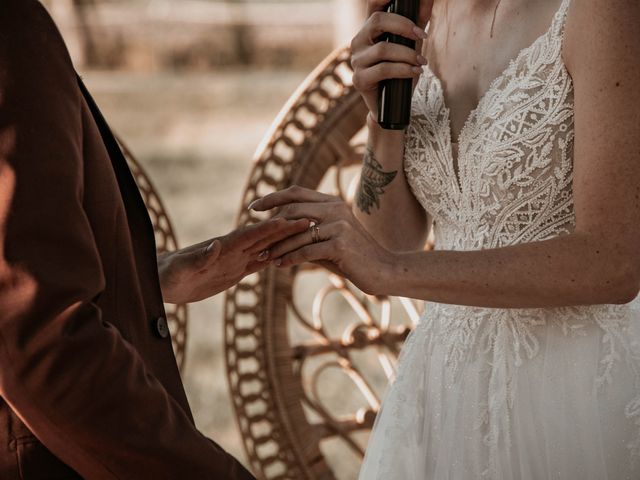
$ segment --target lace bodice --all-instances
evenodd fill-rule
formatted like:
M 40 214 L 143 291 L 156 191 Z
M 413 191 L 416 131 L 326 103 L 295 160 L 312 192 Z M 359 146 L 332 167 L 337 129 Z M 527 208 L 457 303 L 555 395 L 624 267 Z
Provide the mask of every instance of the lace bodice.
M 412 121 L 407 131 L 404 162 L 406 176 L 415 196 L 435 220 L 434 229 L 437 249 L 466 250 L 492 248 L 545 239 L 571 232 L 575 224 L 572 198 L 573 116 L 573 83 L 561 57 L 564 22 L 570 0 L 563 0 L 549 30 L 521 52 L 492 83 L 475 110 L 471 112 L 460 134 L 458 156 L 460 184 L 456 176 L 451 141 L 450 111 L 445 103 L 441 82 L 427 66 L 417 85 L 412 108 Z

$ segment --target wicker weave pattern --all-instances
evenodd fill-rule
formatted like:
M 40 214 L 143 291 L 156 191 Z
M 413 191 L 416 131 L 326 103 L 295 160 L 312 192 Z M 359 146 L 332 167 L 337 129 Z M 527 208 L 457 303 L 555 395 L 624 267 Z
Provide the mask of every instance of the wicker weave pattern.
M 329 479 L 354 477 L 363 455 L 367 436 L 379 407 L 381 394 L 394 374 L 397 356 L 402 343 L 419 319 L 419 313 L 414 303 L 406 299 L 373 298 L 363 294 L 347 281 L 318 267 L 306 266 L 287 270 L 270 269 L 247 278 L 226 293 L 225 332 L 227 370 L 235 410 L 248 457 L 255 473 L 263 479 Z M 366 108 L 351 82 L 350 51 L 341 48 L 329 56 L 306 80 L 285 106 L 259 148 L 243 199 L 237 225 L 247 225 L 266 218 L 262 214 L 246 210 L 251 201 L 273 191 L 295 184 L 314 189 L 321 187 L 350 201 L 354 193 L 364 149 Z M 327 399 L 325 374 L 330 371 L 345 390 L 345 404 L 336 406 L 336 393 Z M 333 442 L 333 448 L 325 448 L 327 442 Z

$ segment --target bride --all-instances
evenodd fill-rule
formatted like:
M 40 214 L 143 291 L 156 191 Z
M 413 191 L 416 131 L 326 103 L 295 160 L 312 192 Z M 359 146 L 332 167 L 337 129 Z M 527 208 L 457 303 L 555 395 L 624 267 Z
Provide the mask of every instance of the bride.
M 388 0 L 368 0 L 369 18 L 352 43 L 354 82 L 369 108 L 369 139 L 360 187 L 353 210 L 335 197 L 295 187 L 264 197 L 251 206 L 259 211 L 280 207 L 278 216 L 314 219 L 312 230 L 286 240 L 271 250 L 271 258 L 281 268 L 312 260 L 346 276 L 365 292 L 426 300 L 424 316 L 403 347 L 396 380 L 387 393 L 372 432 L 359 478 L 367 480 L 469 480 L 482 478 L 512 480 L 616 480 L 640 478 L 640 301 L 640 252 L 640 4 L 634 0 L 422 0 L 420 24 L 383 12 Z M 376 123 L 376 91 L 379 80 L 417 77 L 410 127 L 404 132 L 381 130 Z M 385 31 L 424 41 L 417 53 L 405 47 L 375 42 Z M 423 251 L 429 229 L 434 232 L 435 250 Z

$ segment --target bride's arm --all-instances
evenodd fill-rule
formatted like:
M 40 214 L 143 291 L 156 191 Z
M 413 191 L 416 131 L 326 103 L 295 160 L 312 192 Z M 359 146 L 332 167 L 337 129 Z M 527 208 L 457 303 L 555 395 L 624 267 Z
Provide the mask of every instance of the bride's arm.
M 376 122 L 378 85 L 380 81 L 391 78 L 416 78 L 422 70 L 421 65 L 427 61 L 409 47 L 376 41 L 383 32 L 395 33 L 416 41 L 419 50 L 425 37 L 424 28 L 431 10 L 432 1 L 422 0 L 418 27 L 408 19 L 382 11 L 388 6 L 388 0 L 368 0 L 367 5 L 367 22 L 353 39 L 351 46 L 354 85 L 361 95 L 370 112 L 367 117 L 369 138 L 364 158 L 360 185 L 354 202 L 353 211 L 356 217 L 381 245 L 393 251 L 416 251 L 424 248 L 429 226 L 429 218 L 410 190 L 403 168 L 404 144 L 404 131 L 383 130 Z
M 529 308 L 597 304 L 615 304 L 628 303 L 638 294 L 640 283 L 640 256 L 638 252 L 640 221 L 639 207 L 636 202 L 616 214 L 606 215 L 610 219 L 590 230 L 585 223 L 573 233 L 547 240 L 493 249 L 470 251 L 440 251 L 405 253 L 392 252 L 380 245 L 354 217 L 348 206 L 340 200 L 310 190 L 295 188 L 271 194 L 256 202 L 252 208 L 260 210 L 283 207 L 278 215 L 289 219 L 308 218 L 320 223 L 320 243 L 311 244 L 308 232 L 290 238 L 271 249 L 271 256 L 278 267 L 288 267 L 305 262 L 319 262 L 328 268 L 348 278 L 367 294 L 411 297 L 436 302 L 494 308 Z M 636 192 L 640 187 L 640 170 L 623 185 L 618 185 L 618 191 Z
M 325 203 L 308 203 L 289 205 L 282 213 L 289 218 L 313 218 L 321 221 L 320 243 L 309 245 L 307 236 L 291 239 L 272 251 L 275 257 L 283 255 L 281 265 L 288 266 L 306 261 L 325 261 L 369 293 L 405 296 L 446 303 L 501 308 L 519 308 L 618 303 L 628 303 L 638 294 L 640 284 L 640 88 L 640 4 L 623 0 L 611 0 L 605 4 L 596 0 L 573 3 L 566 30 L 565 60 L 574 82 L 575 106 L 574 118 L 575 128 L 573 189 L 576 227 L 573 233 L 547 240 L 494 249 L 465 252 L 441 251 L 393 254 L 375 242 L 345 208 Z M 280 192 L 264 198 L 256 207 L 266 209 L 292 202 L 291 197 Z M 314 202 L 315 192 L 306 191 L 302 202 Z
M 445 303 L 495 308 L 526 308 L 600 304 L 622 304 L 632 301 L 639 292 L 639 271 L 636 248 L 631 248 L 629 238 L 618 242 L 615 238 L 576 232 L 572 234 L 548 240 L 488 250 L 464 252 L 450 251 L 437 251 L 420 255 L 414 254 L 397 254 L 385 270 L 385 294 L 404 296 Z
M 353 206 L 354 215 L 366 229 L 383 247 L 396 252 L 424 250 L 430 219 L 411 191 L 403 170 L 404 132 L 382 130 L 369 114 L 367 120 L 369 131 L 369 141 L 363 161 L 363 167 L 360 183 Z M 380 178 L 386 178 L 385 185 L 381 187 Z
M 517 307 L 630 302 L 637 294 L 640 287 L 640 10 L 638 2 L 590 0 L 572 3 L 565 34 L 564 59 L 574 82 L 575 106 L 574 117 L 575 131 L 573 187 L 576 229 L 572 234 L 546 241 L 478 252 L 438 252 L 432 255 L 402 255 L 393 266 L 393 293 L 432 299 L 444 302 L 490 306 Z

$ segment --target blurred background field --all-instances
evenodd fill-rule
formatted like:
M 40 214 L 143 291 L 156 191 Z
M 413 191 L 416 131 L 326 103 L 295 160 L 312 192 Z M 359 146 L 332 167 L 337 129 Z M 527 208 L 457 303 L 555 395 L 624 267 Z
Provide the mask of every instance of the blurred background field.
M 237 71 L 201 73 L 165 73 L 153 74 L 120 72 L 90 71 L 83 76 L 112 126 L 125 140 L 152 178 L 174 223 L 179 240 L 183 246 L 227 233 L 233 228 L 246 178 L 250 169 L 252 154 L 283 102 L 304 76 L 304 72 L 294 70 L 278 73 Z M 199 428 L 236 456 L 243 459 L 244 453 L 233 415 L 224 366 L 223 345 L 223 301 L 220 295 L 210 300 L 191 305 L 185 374 L 184 379 L 188 396 Z
M 45 4 L 60 27 L 77 67 L 114 130 L 124 139 L 154 181 L 174 222 L 181 245 L 186 245 L 229 232 L 233 227 L 253 153 L 275 116 L 302 80 L 334 47 L 347 43 L 362 19 L 364 1 L 358 0 L 256 0 L 252 1 L 160 0 L 45 0 Z M 210 300 L 192 305 L 184 380 L 198 427 L 246 464 L 246 460 L 233 415 L 224 366 L 222 316 L 222 295 Z

